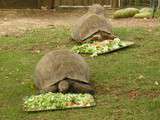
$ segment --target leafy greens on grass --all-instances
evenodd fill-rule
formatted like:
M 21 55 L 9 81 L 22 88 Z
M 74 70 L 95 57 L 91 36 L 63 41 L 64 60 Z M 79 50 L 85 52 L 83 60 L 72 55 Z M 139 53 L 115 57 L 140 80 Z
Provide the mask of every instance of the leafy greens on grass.
M 93 54 L 91 55 L 92 57 L 97 56 L 100 54 L 101 54 L 115 50 L 125 46 L 127 46 L 127 45 L 126 43 L 121 41 L 119 38 L 115 38 L 114 40 L 108 40 L 100 42 L 86 43 L 79 46 L 75 46 L 72 48 L 72 52 L 73 51 L 77 53 L 84 53 Z

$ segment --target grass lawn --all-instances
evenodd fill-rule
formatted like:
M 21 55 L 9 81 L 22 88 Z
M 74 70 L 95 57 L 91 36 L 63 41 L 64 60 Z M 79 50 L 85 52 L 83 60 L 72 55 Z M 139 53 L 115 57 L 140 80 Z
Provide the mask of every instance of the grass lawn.
M 75 45 L 75 42 L 68 40 L 70 33 L 68 28 L 59 27 L 57 28 L 40 29 L 31 31 L 20 37 L 1 37 L 0 40 L 0 111 L 0 119 L 3 120 L 159 120 L 160 118 L 160 28 L 157 28 L 150 32 L 146 29 L 140 28 L 115 28 L 114 31 L 122 40 L 128 40 L 133 41 L 137 44 L 132 47 L 109 54 L 102 55 L 95 58 L 92 58 L 86 55 L 83 55 L 90 66 L 91 72 L 91 80 L 95 83 L 97 107 L 82 109 L 73 109 L 61 111 L 52 111 L 36 113 L 26 113 L 22 111 L 22 100 L 25 96 L 29 96 L 35 93 L 32 80 L 33 80 L 33 74 L 35 66 L 39 59 L 48 51 L 59 48 L 67 48 L 69 49 Z

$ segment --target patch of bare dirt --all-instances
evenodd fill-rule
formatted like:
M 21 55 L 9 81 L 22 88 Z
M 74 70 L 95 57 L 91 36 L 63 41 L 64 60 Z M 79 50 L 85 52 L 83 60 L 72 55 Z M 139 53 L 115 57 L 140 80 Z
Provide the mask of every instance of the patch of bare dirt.
M 144 94 L 144 96 L 146 96 L 152 99 L 160 96 L 160 91 L 156 90 L 158 91 L 146 91 Z
M 109 86 L 106 84 L 95 83 L 94 87 L 97 95 L 102 95 L 106 94 L 115 96 L 117 97 L 117 101 L 120 97 L 125 96 L 127 96 L 130 100 L 134 100 L 140 97 L 147 97 L 151 99 L 153 99 L 160 96 L 160 91 L 158 90 L 154 90 L 142 91 L 144 92 L 140 91 L 140 88 L 133 89 L 129 90 L 124 90 L 123 88 L 125 87 L 118 85 Z
M 140 92 L 137 90 L 132 90 L 128 92 L 128 96 L 130 99 L 134 99 L 138 97 L 139 95 L 140 97 Z
M 66 12 L 60 11 L 62 12 L 53 11 L 49 11 L 31 10 L 0 10 L 0 36 L 7 36 L 11 35 L 18 36 L 29 30 L 37 28 L 45 28 L 47 27 L 61 25 L 66 26 L 70 26 L 76 22 L 79 17 L 83 15 L 85 12 L 84 10 L 72 11 Z M 115 27 L 136 27 L 136 26 L 140 27 L 144 27 L 152 29 L 160 25 L 160 24 L 157 19 L 135 19 L 131 18 L 123 19 L 119 19 L 115 20 L 110 18 L 109 20 L 110 20 L 114 28 Z M 110 16 L 110 14 L 107 15 Z
M 142 27 L 150 29 L 152 29 L 156 27 L 160 26 L 160 23 L 158 19 L 140 19 L 130 18 L 126 18 L 124 19 L 112 19 L 111 21 L 114 27 Z
M 77 13 L 72 13 L 72 14 L 69 12 L 64 13 L 64 12 L 45 11 L 41 11 L 37 10 L 29 11 L 31 10 L 27 11 L 27 10 L 22 12 L 22 11 L 15 10 L 11 11 L 7 10 L 5 11 L 0 11 L 0 36 L 7 36 L 11 35 L 18 36 L 29 30 L 37 28 L 44 28 L 52 26 L 59 26 L 57 25 L 69 26 L 74 22 L 72 21 L 76 21 L 79 16 L 79 12 Z
M 116 96 L 120 96 L 124 94 L 125 94 L 123 90 L 123 86 L 117 85 L 109 86 L 105 84 L 103 84 L 97 83 L 96 85 L 96 82 L 94 87 L 96 91 L 96 94 L 103 95 L 104 94 L 108 94 Z

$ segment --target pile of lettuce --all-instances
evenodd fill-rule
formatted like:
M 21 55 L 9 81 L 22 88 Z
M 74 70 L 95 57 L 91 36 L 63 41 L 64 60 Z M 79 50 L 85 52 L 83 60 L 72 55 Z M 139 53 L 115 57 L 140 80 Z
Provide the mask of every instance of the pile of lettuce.
M 25 112 L 26 111 L 36 111 L 49 110 L 62 109 L 76 107 L 85 107 L 94 106 L 95 104 L 95 102 L 93 96 L 89 94 L 68 94 L 56 93 L 52 93 L 51 92 L 47 93 L 38 95 L 34 95 L 29 97 L 26 97 L 24 100 L 24 104 L 23 104 Z
M 86 53 L 91 54 L 92 57 L 97 56 L 97 55 L 105 53 L 111 51 L 118 49 L 126 45 L 125 42 L 121 42 L 119 38 L 115 38 L 114 40 L 109 40 L 111 41 L 107 40 L 102 42 L 100 42 L 86 43 L 79 46 L 74 46 L 72 49 L 73 52 L 78 53 Z

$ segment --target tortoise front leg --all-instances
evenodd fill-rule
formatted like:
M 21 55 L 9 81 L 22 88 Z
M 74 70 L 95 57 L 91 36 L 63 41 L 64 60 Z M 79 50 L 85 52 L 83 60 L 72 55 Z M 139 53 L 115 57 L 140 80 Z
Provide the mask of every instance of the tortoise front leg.
M 81 93 L 86 93 L 95 94 L 95 92 L 91 85 L 86 83 L 76 82 L 74 81 L 72 84 L 71 90 L 72 92 Z
M 56 83 L 55 85 L 50 86 L 44 89 L 45 92 L 53 92 L 54 93 L 58 91 L 58 87 Z
M 108 32 L 101 31 L 100 33 L 102 40 L 113 40 L 113 39 L 117 37 L 111 33 L 106 33 Z

